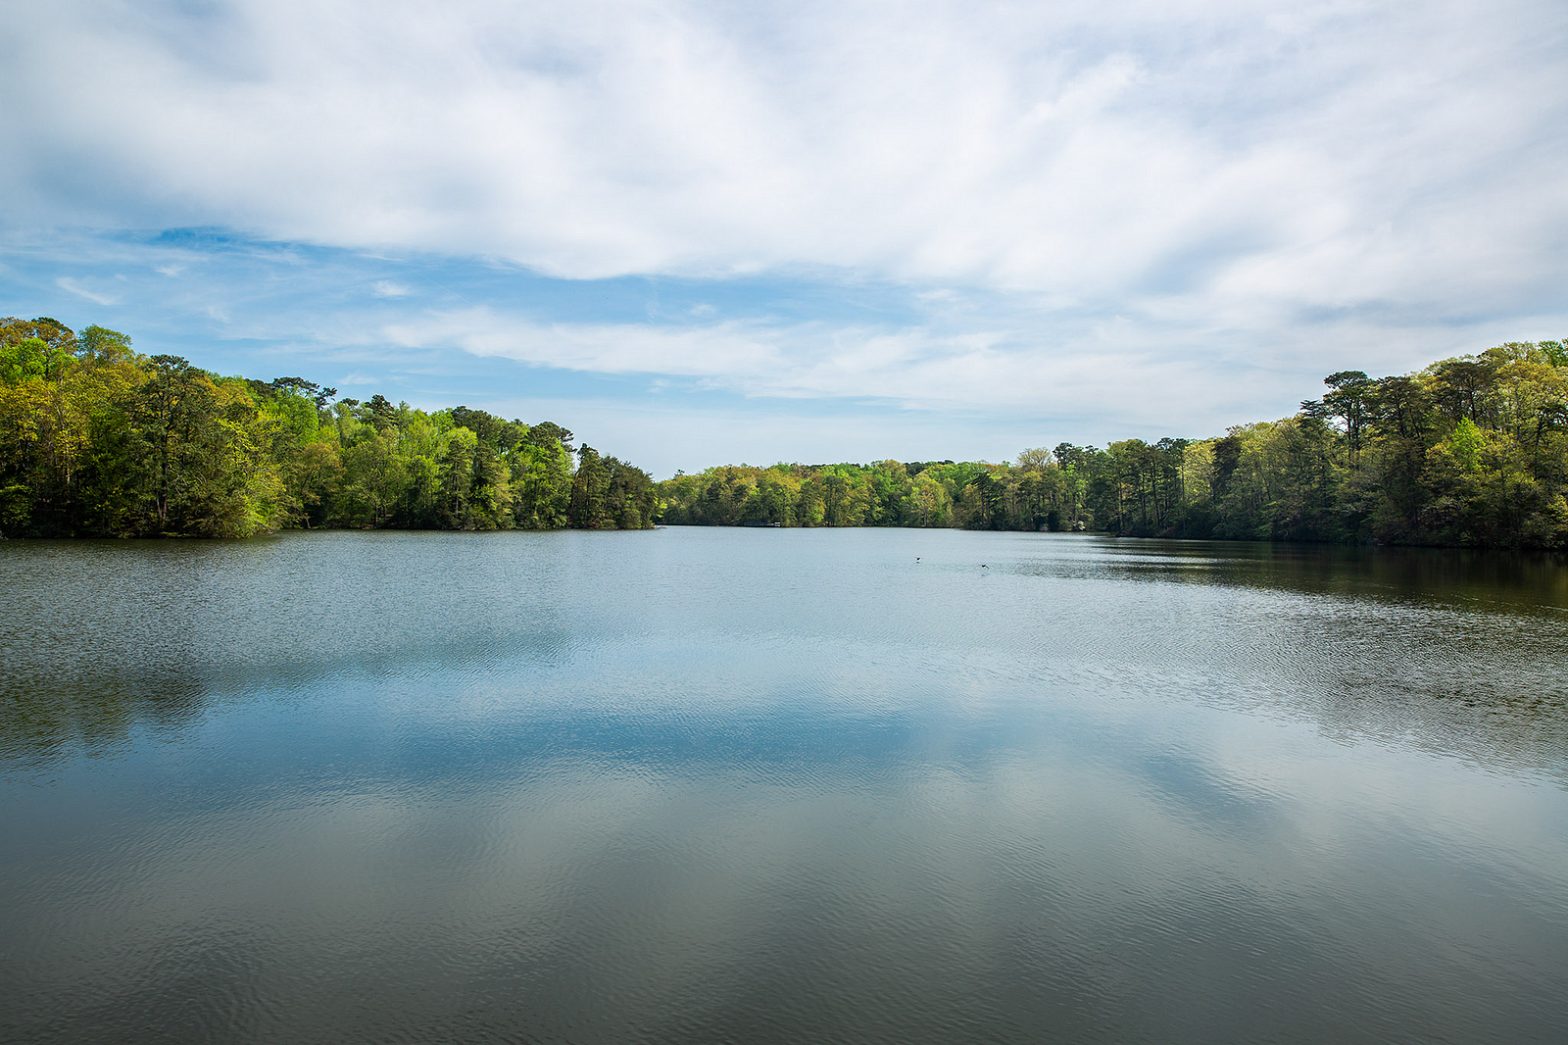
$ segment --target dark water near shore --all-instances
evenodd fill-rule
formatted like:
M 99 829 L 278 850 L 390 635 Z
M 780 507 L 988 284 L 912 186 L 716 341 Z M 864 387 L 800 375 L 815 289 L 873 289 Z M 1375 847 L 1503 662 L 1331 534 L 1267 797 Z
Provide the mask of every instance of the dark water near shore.
M 0 1040 L 685 1042 L 1328 1041 L 1568 1041 L 1568 569 L 1557 559 L 1434 551 L 1349 550 L 961 532 L 672 529 L 650 533 L 453 535 L 319 533 L 242 543 L 4 543 L 0 557 Z

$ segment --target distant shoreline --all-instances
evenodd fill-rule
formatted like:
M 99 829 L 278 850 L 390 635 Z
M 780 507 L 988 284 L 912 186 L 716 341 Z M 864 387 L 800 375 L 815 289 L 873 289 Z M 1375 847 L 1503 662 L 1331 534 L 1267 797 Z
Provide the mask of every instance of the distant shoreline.
M 1104 448 L 1066 443 L 1024 450 L 1012 464 L 954 461 L 719 466 L 655 482 L 643 469 L 590 447 L 554 421 L 524 422 L 461 406 L 427 412 L 377 395 L 361 402 L 298 376 L 258 380 L 214 375 L 175 355 L 140 355 L 123 333 L 92 325 L 77 333 L 54 319 L 0 319 L 0 533 L 8 537 L 243 537 L 292 529 L 522 530 L 647 528 L 656 525 L 747 525 L 760 528 L 908 527 L 1356 545 L 1554 549 L 1568 548 L 1568 348 L 1560 341 L 1515 342 L 1432 364 L 1416 374 L 1378 378 L 1346 370 L 1325 378 L 1326 392 L 1286 419 L 1233 426 L 1222 437 L 1113 440 Z

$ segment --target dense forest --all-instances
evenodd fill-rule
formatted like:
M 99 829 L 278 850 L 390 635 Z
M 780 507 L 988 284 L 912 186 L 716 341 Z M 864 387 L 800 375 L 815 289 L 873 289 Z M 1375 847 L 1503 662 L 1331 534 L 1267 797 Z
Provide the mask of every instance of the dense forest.
M 1548 548 L 1568 547 L 1568 351 L 1561 342 L 1513 343 L 1433 364 L 1416 374 L 1373 379 L 1355 370 L 1329 375 L 1324 394 L 1287 419 L 1232 427 L 1223 437 L 1028 449 L 1014 463 L 942 462 L 717 467 L 655 484 L 642 470 L 573 441 L 573 433 L 550 421 L 529 424 L 461 406 L 428 413 L 377 395 L 362 403 L 295 376 L 265 381 L 213 375 L 174 355 L 139 355 L 125 335 L 95 325 L 75 333 L 53 319 L 0 319 L 0 535 L 245 536 L 287 528 L 333 527 L 454 529 L 644 528 L 654 524 L 954 527 L 1017 530 L 1098 530 L 1127 535 Z
M 1329 375 L 1324 393 L 1284 420 L 1236 426 L 1219 438 L 1122 440 L 1101 448 L 1068 444 L 1024 451 L 1013 464 L 943 462 L 719 467 L 660 483 L 664 523 L 803 526 L 913 526 L 1019 530 L 1103 530 L 1125 535 L 1546 548 L 1568 548 L 1568 352 L 1560 341 L 1506 344 L 1474 355 L 1440 361 L 1413 375 L 1373 378 L 1355 370 Z
M 572 448 L 573 433 L 549 421 L 530 425 L 462 407 L 427 413 L 376 395 L 363 403 L 294 376 L 265 381 L 213 375 L 174 355 L 138 355 L 127 336 L 95 325 L 76 333 L 54 319 L 0 319 L 0 536 L 246 536 L 287 528 L 320 527 L 453 529 L 645 528 L 654 524 L 656 489 L 647 473 L 585 445 Z

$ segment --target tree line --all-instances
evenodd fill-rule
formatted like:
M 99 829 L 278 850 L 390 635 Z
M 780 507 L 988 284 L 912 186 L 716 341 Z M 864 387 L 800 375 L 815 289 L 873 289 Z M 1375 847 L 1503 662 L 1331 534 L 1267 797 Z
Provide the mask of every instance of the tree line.
M 940 462 L 716 467 L 659 484 L 663 522 L 718 525 L 955 527 L 1007 530 L 1095 530 L 1142 536 L 1546 548 L 1568 548 L 1568 349 L 1559 341 L 1507 344 L 1472 355 L 1442 360 L 1412 375 L 1372 378 L 1362 371 L 1340 371 L 1325 379 L 1325 392 L 1287 419 L 1231 427 L 1224 436 L 1202 439 L 1120 440 L 1102 448 L 1069 444 L 1024 451 L 1014 463 Z
M 954 461 L 716 467 L 656 484 L 641 469 L 592 449 L 554 422 L 523 423 L 462 406 L 428 412 L 376 395 L 363 402 L 295 376 L 263 381 L 211 374 L 174 355 L 140 355 L 124 334 L 93 325 L 77 333 L 53 319 L 0 319 L 0 536 L 245 536 L 288 528 L 322 527 L 454 529 L 644 528 L 653 525 L 902 526 L 1016 530 L 1089 530 L 1148 536 L 1550 548 L 1568 547 L 1568 349 L 1558 341 L 1512 343 L 1432 364 L 1415 374 L 1375 378 L 1357 370 L 1331 374 L 1323 394 L 1286 419 L 1231 427 L 1224 436 L 1030 449 L 1008 464 Z
M 650 527 L 658 511 L 656 486 L 644 471 L 586 445 L 573 446 L 573 433 L 550 421 L 528 424 L 463 407 L 427 412 L 376 395 L 363 402 L 295 376 L 266 381 L 217 376 L 175 355 L 139 355 L 123 333 L 92 325 L 78 333 L 48 317 L 0 319 L 0 536 L 246 536 L 288 528 L 327 527 L 473 530 Z

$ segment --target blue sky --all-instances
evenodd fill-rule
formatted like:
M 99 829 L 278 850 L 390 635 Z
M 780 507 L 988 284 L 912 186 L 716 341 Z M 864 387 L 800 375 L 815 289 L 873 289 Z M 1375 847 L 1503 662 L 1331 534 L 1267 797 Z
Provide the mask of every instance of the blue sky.
M 1554 0 L 1477 3 L 1027 3 L 575 3 L 59 0 L 11 12 L 0 29 L 0 130 L 13 146 L 0 170 L 0 312 L 102 324 L 221 372 L 309 377 L 361 398 L 376 391 L 429 408 L 464 403 L 527 419 L 549 418 L 661 475 L 727 461 L 1007 458 L 1026 446 L 1221 432 L 1227 424 L 1286 415 L 1334 369 L 1403 372 L 1443 355 L 1568 332 L 1568 7 Z

